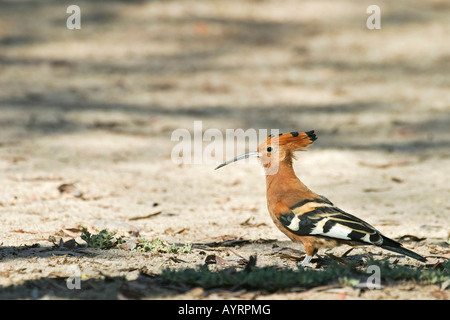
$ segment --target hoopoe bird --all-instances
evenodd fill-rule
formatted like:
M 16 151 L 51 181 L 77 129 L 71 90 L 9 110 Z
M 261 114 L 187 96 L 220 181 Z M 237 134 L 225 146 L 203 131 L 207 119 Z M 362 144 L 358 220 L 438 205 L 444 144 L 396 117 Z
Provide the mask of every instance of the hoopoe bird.
M 325 197 L 315 193 L 302 183 L 295 173 L 293 167 L 294 152 L 303 151 L 318 138 L 313 131 L 300 133 L 296 132 L 287 133 L 276 136 L 271 135 L 259 145 L 257 151 L 249 152 L 238 156 L 218 166 L 217 169 L 239 160 L 254 156 L 258 157 L 264 168 L 266 180 L 266 193 L 268 210 L 275 225 L 288 237 L 294 242 L 303 244 L 306 254 L 301 266 L 310 266 L 311 259 L 321 247 L 330 248 L 343 244 L 354 246 L 359 245 L 372 245 L 411 257 L 425 263 L 425 258 L 403 247 L 400 243 L 385 236 L 368 223 L 340 209 Z

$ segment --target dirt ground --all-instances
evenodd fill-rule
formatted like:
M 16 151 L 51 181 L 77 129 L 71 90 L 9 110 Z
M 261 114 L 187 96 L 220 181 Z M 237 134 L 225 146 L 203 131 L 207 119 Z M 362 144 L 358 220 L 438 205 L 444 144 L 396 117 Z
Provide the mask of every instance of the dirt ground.
M 0 1 L 0 298 L 5 299 L 88 299 L 146 298 L 156 299 L 448 299 L 450 292 L 437 285 L 395 284 L 384 283 L 381 290 L 333 286 L 270 293 L 262 291 L 203 290 L 152 286 L 151 278 L 143 275 L 142 270 L 158 274 L 163 267 L 184 268 L 204 264 L 206 249 L 198 246 L 186 254 L 157 254 L 116 249 L 50 250 L 49 237 L 83 243 L 76 231 L 80 224 L 98 229 L 108 229 L 177 244 L 223 242 L 209 249 L 225 259 L 258 255 L 257 266 L 277 265 L 294 268 L 299 262 L 274 252 L 281 248 L 304 249 L 290 242 L 273 224 L 266 209 L 264 177 L 256 164 L 237 164 L 215 171 L 216 164 L 173 164 L 171 133 L 180 127 L 193 131 L 194 121 L 202 121 L 203 129 L 278 129 L 282 132 L 315 130 L 319 139 L 295 163 L 295 170 L 305 184 L 346 211 L 367 221 L 387 236 L 395 239 L 412 234 L 403 245 L 428 258 L 428 266 L 449 259 L 450 217 L 449 187 L 450 157 L 450 26 L 448 22 L 450 3 L 444 0 L 416 1 L 376 1 L 381 10 L 381 30 L 366 29 L 368 1 L 189 0 L 145 1 L 75 1 L 81 8 L 81 30 L 66 29 L 68 1 Z M 363 247 L 352 250 L 349 258 L 367 255 L 404 265 L 422 266 L 419 262 L 376 248 Z M 64 285 L 73 265 L 82 270 L 83 290 L 68 290 Z M 83 195 L 58 191 L 62 184 L 73 184 Z M 346 246 L 327 251 L 338 257 L 348 250 Z M 135 219 L 159 212 L 149 218 Z

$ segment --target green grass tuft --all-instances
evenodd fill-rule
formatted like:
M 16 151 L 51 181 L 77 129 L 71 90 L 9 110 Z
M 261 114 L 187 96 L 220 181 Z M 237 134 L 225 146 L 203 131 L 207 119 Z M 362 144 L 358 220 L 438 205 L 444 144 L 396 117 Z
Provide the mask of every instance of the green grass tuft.
M 216 272 L 209 270 L 207 266 L 203 266 L 193 269 L 185 269 L 181 270 L 165 269 L 162 272 L 161 277 L 168 282 L 188 285 L 193 287 L 198 286 L 208 289 L 219 287 L 238 287 L 248 289 L 263 289 L 269 291 L 273 291 L 295 287 L 304 287 L 308 288 L 327 283 L 334 280 L 345 279 L 352 279 L 358 282 L 358 273 L 352 273 L 351 269 L 338 265 L 333 265 L 323 271 L 307 270 L 302 268 L 296 269 L 285 268 L 280 270 L 276 267 L 254 268 L 249 272 L 243 271 L 231 271 L 226 269 Z
M 86 242 L 88 247 L 103 249 L 107 249 L 112 248 L 124 242 L 121 237 L 115 237 L 116 232 L 105 229 L 101 230 L 98 234 L 93 235 L 83 227 L 81 237 Z
M 441 263 L 440 268 L 432 269 L 427 269 L 423 270 L 409 267 L 396 265 L 392 266 L 386 261 L 385 262 L 373 261 L 373 260 L 368 262 L 368 264 L 378 265 L 380 269 L 381 278 L 385 280 L 389 279 L 395 281 L 413 281 L 417 282 L 421 284 L 432 284 L 441 283 L 447 281 L 450 277 L 450 260 Z
M 174 244 L 170 244 L 157 238 L 153 240 L 149 240 L 144 238 L 139 238 L 137 242 L 136 250 L 139 251 L 151 252 L 174 253 L 189 253 L 192 248 L 192 244 L 185 244 L 184 246 L 180 247 Z
M 119 245 L 126 242 L 126 238 L 117 235 L 117 232 L 104 229 L 97 234 L 91 234 L 86 228 L 82 227 L 82 231 L 81 238 L 86 242 L 88 247 L 103 249 L 120 248 Z M 158 238 L 151 240 L 140 238 L 132 241 L 136 241 L 136 245 L 133 250 L 146 252 L 163 253 L 189 253 L 192 248 L 192 244 L 186 244 L 180 247 L 175 244 L 168 243 Z
M 300 267 L 296 269 L 272 267 L 254 268 L 249 272 L 226 269 L 218 271 L 212 271 L 205 265 L 196 268 L 180 269 L 173 269 L 167 268 L 162 271 L 161 278 L 169 283 L 182 284 L 192 287 L 201 287 L 207 289 L 223 287 L 228 288 L 241 288 L 253 290 L 265 290 L 271 292 L 291 288 L 310 288 L 323 285 L 336 283 L 345 286 L 355 286 L 359 284 L 363 285 L 371 274 L 366 273 L 366 269 L 352 265 L 342 265 L 334 263 L 321 270 L 304 269 Z M 433 284 L 442 283 L 450 279 L 450 262 L 441 263 L 442 269 L 429 269 L 423 270 L 411 268 L 406 266 L 390 265 L 386 262 L 368 261 L 367 265 L 377 265 L 380 269 L 381 284 L 388 279 L 395 282 L 408 281 L 413 281 L 420 284 Z

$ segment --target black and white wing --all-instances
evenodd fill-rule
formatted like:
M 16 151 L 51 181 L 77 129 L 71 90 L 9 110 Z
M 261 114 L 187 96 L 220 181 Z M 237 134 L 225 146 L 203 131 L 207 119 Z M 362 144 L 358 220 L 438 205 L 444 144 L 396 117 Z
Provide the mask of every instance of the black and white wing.
M 329 200 L 324 197 L 304 200 L 291 207 L 291 211 L 287 213 L 279 215 L 279 220 L 283 226 L 295 234 L 304 236 L 309 235 L 344 240 L 353 241 L 381 246 L 383 242 L 383 237 L 379 231 L 364 221 L 354 216 L 343 211 L 332 204 Z

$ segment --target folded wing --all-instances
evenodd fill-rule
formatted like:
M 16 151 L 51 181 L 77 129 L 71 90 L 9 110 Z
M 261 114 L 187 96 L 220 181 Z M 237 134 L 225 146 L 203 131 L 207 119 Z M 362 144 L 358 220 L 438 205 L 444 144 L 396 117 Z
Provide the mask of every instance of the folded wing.
M 374 227 L 362 220 L 335 207 L 328 199 L 321 197 L 322 198 L 304 200 L 291 207 L 291 211 L 279 216 L 280 223 L 294 234 L 301 235 L 311 235 L 343 240 L 353 241 L 381 246 L 383 242 L 383 237 Z

